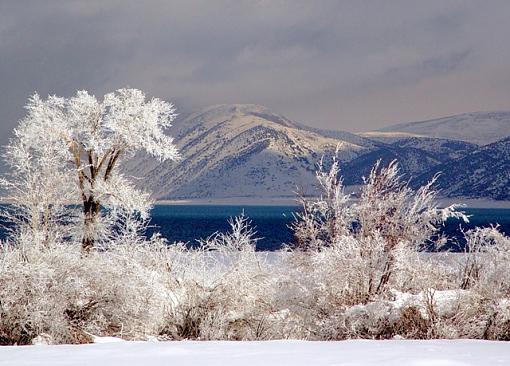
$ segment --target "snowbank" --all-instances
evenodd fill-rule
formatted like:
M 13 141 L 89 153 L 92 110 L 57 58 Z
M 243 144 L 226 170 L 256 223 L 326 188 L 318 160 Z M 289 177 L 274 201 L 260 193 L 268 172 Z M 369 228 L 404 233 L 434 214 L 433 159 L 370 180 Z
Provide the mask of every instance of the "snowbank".
M 510 365 L 510 343 L 468 340 L 439 340 L 427 341 L 397 340 L 385 341 L 352 340 L 339 342 L 279 341 L 259 342 L 138 342 L 124 342 L 81 345 L 0 347 L 0 365 L 19 366 L 26 365 L 51 366 L 66 365 L 123 366 L 146 365 L 150 366 L 161 365 L 220 365 L 224 366 L 279 365 L 316 365 L 346 365 L 353 366 L 360 365 L 453 366 L 465 366 Z

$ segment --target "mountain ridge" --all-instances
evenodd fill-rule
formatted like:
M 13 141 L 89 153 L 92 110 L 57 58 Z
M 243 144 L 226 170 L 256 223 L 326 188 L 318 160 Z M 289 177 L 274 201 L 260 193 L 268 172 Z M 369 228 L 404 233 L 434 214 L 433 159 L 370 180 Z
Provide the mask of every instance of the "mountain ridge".
M 332 156 L 337 148 L 345 183 L 349 185 L 359 185 L 379 158 L 385 164 L 395 159 L 399 162 L 403 175 L 414 182 L 421 181 L 416 177 L 424 177 L 439 169 L 457 170 L 447 164 L 468 164 L 470 158 L 475 159 L 480 166 L 495 164 L 491 154 L 475 154 L 485 148 L 480 145 L 480 139 L 471 142 L 477 121 L 485 121 L 484 126 L 501 126 L 510 122 L 510 112 L 491 112 L 486 115 L 477 112 L 474 119 L 466 122 L 471 128 L 459 129 L 455 139 L 424 136 L 414 132 L 416 123 L 398 124 L 409 131 L 379 131 L 383 136 L 357 134 L 341 131 L 318 129 L 295 122 L 260 105 L 248 104 L 223 104 L 209 107 L 183 117 L 177 121 L 171 131 L 182 154 L 182 160 L 177 164 L 156 162 L 143 156 L 136 157 L 134 161 L 126 164 L 128 175 L 145 177 L 137 180 L 138 185 L 153 192 L 156 199 L 225 199 L 233 197 L 255 199 L 259 198 L 294 197 L 293 193 L 298 187 L 311 194 L 316 191 L 315 170 L 322 156 Z M 509 183 L 505 174 L 492 174 L 488 171 L 483 175 L 476 175 L 481 184 L 474 183 L 467 175 L 462 175 L 467 187 L 462 195 L 470 197 L 487 197 L 510 200 L 510 193 L 506 193 Z M 472 114 L 463 114 L 458 118 L 446 117 L 435 123 L 442 127 L 430 134 L 449 134 L 445 129 L 445 124 L 455 126 Z M 485 131 L 482 139 L 507 133 L 497 129 Z M 453 184 L 454 178 L 442 180 L 441 185 L 463 186 L 462 182 Z M 441 186 L 446 195 L 457 196 L 460 192 Z M 420 121 L 419 126 L 430 124 L 430 121 Z M 465 132 L 465 137 L 459 138 L 460 132 Z M 501 146 L 506 146 L 509 142 L 504 140 Z M 501 159 L 510 159 L 502 153 Z M 491 190 L 483 189 L 489 183 Z
M 431 180 L 434 175 L 440 173 L 436 181 L 436 185 L 444 195 L 451 197 L 462 197 L 475 198 L 484 197 L 499 200 L 510 200 L 510 136 L 498 141 L 481 147 L 461 158 L 448 161 L 429 169 L 412 180 L 412 186 L 417 187 Z
M 444 117 L 414 122 L 401 123 L 385 127 L 375 131 L 369 131 L 375 138 L 376 132 L 385 133 L 408 133 L 423 137 L 444 138 L 454 140 L 459 140 L 484 145 L 495 142 L 507 136 L 510 136 L 510 111 L 494 111 L 490 112 L 475 112 L 465 113 Z
M 144 182 L 154 193 L 154 198 L 163 199 L 223 197 L 291 196 L 299 184 L 309 189 L 315 184 L 314 172 L 321 155 L 333 155 L 338 148 L 340 159 L 348 160 L 358 155 L 366 147 L 347 141 L 321 135 L 316 132 L 308 130 L 280 115 L 273 113 L 264 107 L 255 105 L 216 105 L 190 115 L 175 124 L 174 141 L 181 151 L 182 159 L 178 164 L 152 162 L 142 157 L 127 166 L 129 174 L 145 176 Z

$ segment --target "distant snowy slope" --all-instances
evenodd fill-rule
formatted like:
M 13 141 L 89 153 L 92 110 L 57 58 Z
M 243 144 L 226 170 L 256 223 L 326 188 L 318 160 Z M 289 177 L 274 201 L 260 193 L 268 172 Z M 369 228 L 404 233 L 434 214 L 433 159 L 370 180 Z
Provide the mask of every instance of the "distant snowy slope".
M 362 184 L 362 176 L 367 177 L 375 163 L 380 159 L 382 165 L 386 167 L 392 160 L 397 160 L 399 164 L 401 174 L 407 179 L 415 177 L 430 169 L 453 159 L 457 159 L 463 157 L 478 148 L 478 145 L 460 141 L 433 138 L 409 137 L 401 137 L 393 142 L 384 144 L 379 144 L 379 146 L 342 165 L 342 174 L 346 185 Z
M 310 190 L 315 181 L 314 172 L 318 161 L 323 154 L 332 155 L 338 146 L 340 159 L 347 160 L 353 159 L 368 147 L 356 143 L 364 140 L 354 135 L 350 141 L 322 135 L 299 125 L 263 107 L 255 105 L 220 105 L 211 107 L 180 120 L 169 132 L 173 135 L 182 155 L 181 161 L 177 163 L 163 163 L 141 156 L 126 165 L 127 172 L 131 175 L 139 177 L 138 184 L 151 190 L 157 199 L 220 198 L 279 197 L 292 196 L 297 186 Z
M 447 196 L 456 197 L 460 196 L 464 197 L 479 198 L 483 197 L 501 200 L 510 200 L 510 137 L 482 147 L 459 159 L 451 160 L 431 168 L 418 177 L 413 181 L 413 185 L 417 187 L 423 184 L 432 178 L 436 173 L 442 172 L 436 184 L 441 189 L 441 193 Z
M 297 124 L 295 125 L 301 129 L 313 132 L 318 134 L 322 136 L 330 137 L 362 146 L 369 147 L 373 147 L 377 145 L 374 141 L 361 135 L 339 130 L 330 130 L 311 127 L 303 124 Z
M 510 136 L 510 112 L 470 113 L 428 121 L 397 125 L 378 131 L 357 135 L 342 131 L 321 130 L 294 122 L 261 106 L 248 104 L 235 104 L 214 106 L 180 118 L 169 131 L 181 152 L 183 158 L 178 162 L 161 163 L 145 156 L 138 156 L 125 165 L 126 171 L 142 187 L 152 192 L 155 199 L 230 199 L 249 200 L 294 197 L 294 192 L 299 186 L 307 195 L 315 192 L 315 172 L 318 162 L 323 155 L 330 156 L 339 148 L 338 156 L 341 161 L 341 171 L 346 185 L 359 185 L 378 159 L 385 165 L 395 159 L 399 162 L 402 174 L 408 179 L 423 183 L 439 170 L 446 172 L 441 179 L 443 192 L 448 195 L 482 198 L 510 199 L 508 139 L 486 147 L 479 145 Z
M 335 342 L 313 342 L 286 340 L 282 341 L 248 342 L 202 341 L 148 342 L 122 342 L 101 344 L 44 346 L 0 347 L 0 366 L 56 366 L 60 365 L 73 366 L 81 365 L 108 366 L 136 366 L 140 365 L 155 366 L 171 365 L 186 366 L 198 365 L 223 366 L 253 366 L 257 365 L 272 366 L 331 366 L 335 365 L 366 366 L 394 366 L 398 365 L 415 366 L 469 366 L 510 365 L 510 347 L 507 342 L 460 340 L 428 340 L 424 341 L 402 340 L 355 340 Z
M 356 134 L 360 137 L 374 141 L 385 143 L 392 143 L 401 139 L 405 139 L 413 137 L 427 137 L 425 136 L 419 135 L 411 133 L 403 132 L 395 132 L 373 131 L 369 131 L 367 132 L 360 132 Z
M 442 118 L 418 122 L 404 123 L 386 127 L 377 131 L 373 131 L 361 134 L 362 136 L 370 138 L 386 138 L 395 137 L 399 137 L 403 134 L 440 138 L 465 141 L 482 145 L 494 142 L 502 139 L 510 135 L 510 112 L 478 112 L 461 114 Z

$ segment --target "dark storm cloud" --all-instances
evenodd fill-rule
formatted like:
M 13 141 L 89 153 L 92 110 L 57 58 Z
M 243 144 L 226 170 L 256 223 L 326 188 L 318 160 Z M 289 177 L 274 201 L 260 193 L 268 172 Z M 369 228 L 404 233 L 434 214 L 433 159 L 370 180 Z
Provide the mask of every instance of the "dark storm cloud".
M 311 125 L 355 131 L 377 128 L 389 123 L 420 119 L 473 110 L 510 109 L 510 49 L 506 38 L 510 31 L 510 2 L 506 1 L 238 1 L 0 1 L 0 143 L 5 143 L 8 132 L 23 114 L 23 106 L 30 93 L 69 95 L 78 89 L 87 89 L 99 94 L 124 86 L 138 87 L 150 94 L 173 100 L 182 109 L 221 103 L 251 103 L 262 104 L 294 119 Z

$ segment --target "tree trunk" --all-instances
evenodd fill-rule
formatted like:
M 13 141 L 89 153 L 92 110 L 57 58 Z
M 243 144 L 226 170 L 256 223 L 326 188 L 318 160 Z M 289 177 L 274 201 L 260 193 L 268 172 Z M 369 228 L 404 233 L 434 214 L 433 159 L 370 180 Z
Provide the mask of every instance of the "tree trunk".
M 82 242 L 82 249 L 87 252 L 94 248 L 96 239 L 96 227 L 97 219 L 100 209 L 100 203 L 91 196 L 83 203 L 84 217 L 84 228 Z

